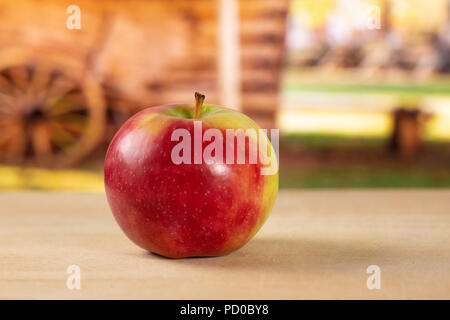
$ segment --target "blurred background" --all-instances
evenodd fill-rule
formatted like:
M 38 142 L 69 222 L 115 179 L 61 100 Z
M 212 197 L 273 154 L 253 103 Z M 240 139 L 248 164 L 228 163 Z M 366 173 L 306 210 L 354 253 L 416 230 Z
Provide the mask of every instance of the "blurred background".
M 69 28 L 77 9 L 67 8 L 74 2 L 55 0 L 0 0 L 0 190 L 34 189 L 92 191 L 103 191 L 102 165 L 108 143 L 123 122 L 142 108 L 168 103 L 190 103 L 196 90 L 205 93 L 208 102 L 235 108 L 249 115 L 263 127 L 280 129 L 280 188 L 423 188 L 450 187 L 450 0 L 194 0 L 126 0 L 76 1 L 80 16 L 80 28 Z

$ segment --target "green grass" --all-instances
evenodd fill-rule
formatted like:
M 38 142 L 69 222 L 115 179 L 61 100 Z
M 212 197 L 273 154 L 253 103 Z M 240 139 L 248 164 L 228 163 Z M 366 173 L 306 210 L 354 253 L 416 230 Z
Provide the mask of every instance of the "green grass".
M 398 79 L 394 80 L 386 75 L 384 76 L 375 76 L 370 79 L 361 79 L 361 75 L 358 71 L 348 72 L 337 71 L 327 75 L 325 80 L 322 73 L 311 70 L 307 71 L 293 70 L 286 71 L 284 75 L 282 85 L 282 91 L 287 92 L 313 92 L 336 93 L 363 94 L 371 94 L 375 93 L 382 94 L 391 94 L 401 96 L 419 97 L 423 95 L 450 95 L 450 77 L 446 76 L 435 76 L 424 81 L 418 81 L 412 76 L 407 76 L 404 74 Z
M 283 136 L 282 140 L 283 146 L 288 149 L 300 146 L 311 151 L 333 148 L 331 149 L 347 149 L 363 147 L 372 149 L 381 148 L 388 143 L 388 139 L 384 137 L 366 137 L 362 136 L 358 137 L 352 137 L 340 135 L 324 134 L 315 134 L 293 133 Z
M 435 171 L 431 172 L 427 171 L 417 171 L 413 169 L 405 170 L 388 169 L 369 167 L 339 167 L 298 169 L 286 168 L 280 167 L 280 189 L 293 188 L 311 188 L 315 189 L 320 188 L 450 188 L 450 171 Z
M 354 137 L 314 134 L 291 134 L 283 137 L 280 146 L 280 188 L 450 188 L 450 143 L 427 141 L 416 156 L 403 158 L 389 152 L 387 148 L 389 139 L 381 137 Z
M 417 159 L 405 159 L 393 157 L 383 157 L 381 153 L 379 159 L 372 155 L 367 158 L 358 159 L 358 153 L 371 153 L 366 149 L 348 149 L 348 153 L 354 154 L 347 159 L 345 159 L 346 152 L 341 149 L 338 155 L 332 151 L 324 156 L 320 154 L 326 149 L 309 149 L 305 152 L 309 157 L 309 161 L 302 165 L 302 154 L 295 156 L 300 160 L 296 163 L 290 160 L 285 166 L 281 157 L 280 172 L 280 188 L 450 188 L 450 160 L 446 163 L 445 157 L 449 156 L 445 154 L 437 160 L 434 154 L 432 159 L 421 156 Z M 319 148 L 318 144 L 313 147 Z
M 442 84 L 442 83 L 426 85 L 421 85 L 417 84 L 407 85 L 381 84 L 335 84 L 329 83 L 313 84 L 292 82 L 284 85 L 284 91 L 291 92 L 315 92 L 338 93 L 347 93 L 364 94 L 371 93 L 394 94 L 402 95 L 403 94 L 414 95 L 437 94 L 450 95 L 450 87 L 448 83 Z

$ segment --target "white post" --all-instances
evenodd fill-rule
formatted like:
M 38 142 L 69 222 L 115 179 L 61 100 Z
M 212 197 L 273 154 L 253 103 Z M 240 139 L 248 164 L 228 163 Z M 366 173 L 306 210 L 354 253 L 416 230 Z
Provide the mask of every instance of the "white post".
M 218 80 L 219 96 L 220 102 L 223 106 L 237 110 L 241 110 L 241 86 L 240 47 L 239 16 L 239 0 L 217 0 L 217 7 L 219 20 L 218 23 Z

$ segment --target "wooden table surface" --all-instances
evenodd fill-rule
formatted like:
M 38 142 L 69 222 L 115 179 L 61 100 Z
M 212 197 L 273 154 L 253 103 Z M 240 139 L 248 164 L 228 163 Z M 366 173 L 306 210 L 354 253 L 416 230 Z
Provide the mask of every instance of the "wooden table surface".
M 0 193 L 0 298 L 36 298 L 89 299 L 93 298 L 182 299 L 228 299 L 393 298 L 427 298 L 450 299 L 450 190 L 430 191 L 357 191 L 341 190 L 337 191 L 281 191 L 269 220 L 253 240 L 240 250 L 224 257 L 171 260 L 148 254 L 130 242 L 116 225 L 103 194 L 83 194 L 38 192 Z M 69 290 L 66 286 L 68 265 L 79 265 L 81 272 L 81 290 Z M 365 271 L 370 264 L 381 268 L 381 290 L 369 290 L 365 284 L 369 275 Z

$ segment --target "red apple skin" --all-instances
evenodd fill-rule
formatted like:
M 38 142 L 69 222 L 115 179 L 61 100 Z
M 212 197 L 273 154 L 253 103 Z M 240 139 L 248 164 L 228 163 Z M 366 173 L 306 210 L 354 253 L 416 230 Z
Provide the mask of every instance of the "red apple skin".
M 258 160 L 258 164 L 174 164 L 171 158 L 171 151 L 178 141 L 171 141 L 171 135 L 174 129 L 185 128 L 190 132 L 192 139 L 191 149 L 193 154 L 194 119 L 179 116 L 179 111 L 192 114 L 192 106 L 163 106 L 145 109 L 131 118 L 122 126 L 113 139 L 107 151 L 104 170 L 106 195 L 113 214 L 122 230 L 134 243 L 148 251 L 170 258 L 178 258 L 198 256 L 217 256 L 227 254 L 243 246 L 255 235 L 267 218 L 273 206 L 278 190 L 278 173 L 271 175 L 261 175 L 260 171 L 263 166 Z M 258 127 L 251 119 L 240 113 L 232 110 L 205 104 L 205 111 L 199 118 L 202 122 L 203 132 L 209 128 L 218 128 L 225 135 L 225 129 L 245 129 Z M 277 161 L 271 144 L 271 161 Z M 203 148 L 210 143 L 204 141 Z M 248 143 L 246 152 L 248 156 Z

